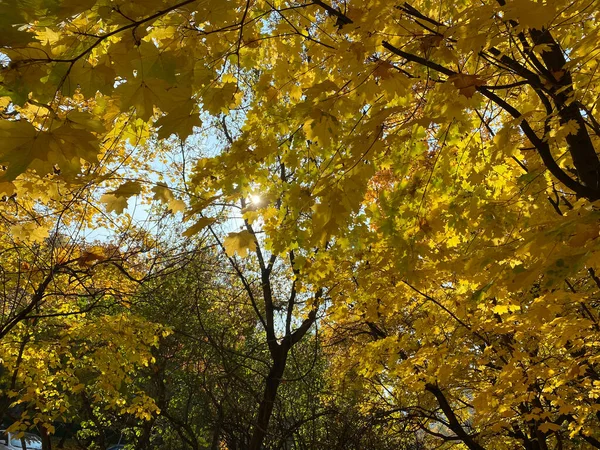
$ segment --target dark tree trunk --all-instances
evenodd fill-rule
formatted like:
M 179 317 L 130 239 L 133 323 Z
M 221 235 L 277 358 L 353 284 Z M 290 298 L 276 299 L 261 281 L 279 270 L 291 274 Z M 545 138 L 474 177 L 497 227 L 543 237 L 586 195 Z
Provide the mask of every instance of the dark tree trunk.
M 272 414 L 277 393 L 282 378 L 284 373 L 287 357 L 287 349 L 278 346 L 279 350 L 274 356 L 274 363 L 265 381 L 265 387 L 262 399 L 260 404 L 256 423 L 250 443 L 249 450 L 260 450 L 268 429 L 269 422 Z
M 49 434 L 45 426 L 39 426 L 40 435 L 42 442 L 42 450 L 51 450 L 51 440 Z
M 59 449 L 63 449 L 67 439 L 67 434 L 65 433 L 61 438 L 57 445 L 58 450 Z
M 144 423 L 143 428 L 142 434 L 138 440 L 136 446 L 136 450 L 143 450 L 149 448 L 150 444 L 150 440 L 151 434 L 155 420 L 154 418 Z
M 597 191 L 600 187 L 600 162 L 589 133 L 584 119 L 577 103 L 570 100 L 574 93 L 572 76 L 566 65 L 566 59 L 559 45 L 548 30 L 532 30 L 531 32 L 535 45 L 548 45 L 549 50 L 542 52 L 542 59 L 549 73 L 547 78 L 556 80 L 553 90 L 553 100 L 556 106 L 560 121 L 562 125 L 572 122 L 577 125 L 578 130 L 566 137 L 568 148 L 579 178 L 584 185 Z
M 211 450 L 218 450 L 219 448 L 223 418 L 223 409 L 219 403 L 218 410 L 217 421 L 214 428 L 211 446 Z

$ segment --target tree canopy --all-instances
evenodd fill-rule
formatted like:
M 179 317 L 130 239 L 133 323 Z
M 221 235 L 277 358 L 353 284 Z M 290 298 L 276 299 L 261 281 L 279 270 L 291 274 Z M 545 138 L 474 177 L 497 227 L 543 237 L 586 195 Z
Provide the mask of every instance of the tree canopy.
M 600 146 L 599 96 L 600 9 L 594 0 L 415 0 L 401 3 L 371 0 L 0 0 L 0 241 L 3 308 L 0 312 L 0 379 L 9 389 L 4 410 L 19 411 L 22 430 L 39 423 L 51 435 L 57 417 L 95 422 L 93 434 L 125 417 L 137 426 L 137 448 L 296 448 L 342 445 L 351 425 L 364 427 L 362 444 L 380 448 L 550 449 L 600 447 L 600 259 Z M 180 444 L 160 444 L 151 433 L 166 425 Z M 121 368 L 108 377 L 110 360 Z M 124 328 L 106 325 L 119 316 Z M 224 418 L 237 416 L 238 429 Z M 148 218 L 141 221 L 136 201 Z

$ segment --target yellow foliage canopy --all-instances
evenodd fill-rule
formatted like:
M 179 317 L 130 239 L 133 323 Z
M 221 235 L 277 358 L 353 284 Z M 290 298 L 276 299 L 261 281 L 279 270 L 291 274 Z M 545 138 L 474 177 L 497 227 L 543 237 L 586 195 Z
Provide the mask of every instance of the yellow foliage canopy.
M 242 210 L 243 218 L 260 227 L 266 248 L 278 257 L 295 250 L 298 283 L 314 288 L 327 288 L 330 333 L 346 333 L 345 348 L 334 351 L 335 376 L 368 389 L 403 422 L 432 441 L 458 438 L 468 449 L 599 445 L 600 346 L 598 256 L 600 179 L 598 101 L 600 78 L 598 67 L 600 11 L 595 3 L 583 0 L 414 1 L 399 3 L 376 0 L 320 1 L 167 0 L 59 2 L 22 2 L 0 18 L 5 66 L 0 72 L 0 158 L 3 190 L 27 177 L 55 176 L 75 185 L 113 144 L 175 136 L 183 140 L 202 124 L 198 114 L 236 119 L 234 134 L 225 125 L 226 149 L 196 163 L 190 185 L 190 215 L 201 212 L 207 198 L 236 202 L 260 190 L 264 203 Z M 256 250 L 256 237 L 247 230 L 225 238 L 226 254 L 244 256 Z M 106 194 L 107 208 L 120 213 L 141 187 L 133 182 Z M 153 189 L 157 199 L 176 210 L 169 190 Z M 190 236 L 213 223 L 205 215 L 184 233 Z

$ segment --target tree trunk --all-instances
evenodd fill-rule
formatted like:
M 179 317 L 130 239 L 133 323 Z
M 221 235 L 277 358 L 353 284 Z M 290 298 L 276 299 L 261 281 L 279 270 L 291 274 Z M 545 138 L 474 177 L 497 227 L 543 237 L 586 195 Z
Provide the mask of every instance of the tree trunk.
M 218 410 L 217 421 L 214 428 L 211 446 L 211 450 L 218 450 L 220 443 L 221 430 L 223 419 L 223 409 L 219 403 Z
M 268 428 L 278 390 L 285 368 L 287 357 L 287 350 L 279 346 L 279 351 L 273 355 L 274 362 L 265 382 L 265 389 L 260 404 L 256 423 L 250 443 L 249 450 L 260 450 Z
M 59 449 L 63 449 L 67 439 L 67 436 L 66 431 L 65 433 L 61 438 L 57 445 L 58 450 Z
M 152 430 L 155 420 L 153 417 L 152 419 L 145 422 L 142 428 L 142 434 L 138 440 L 136 446 L 136 450 L 143 450 L 149 448 L 150 444 L 150 439 Z
M 535 45 L 545 45 L 550 48 L 540 54 L 551 76 L 556 79 L 553 98 L 560 121 L 562 125 L 572 122 L 578 126 L 577 132 L 567 135 L 566 139 L 571 156 L 579 178 L 584 185 L 597 191 L 600 189 L 600 162 L 586 125 L 585 121 L 577 103 L 570 101 L 574 93 L 572 74 L 566 66 L 567 62 L 562 50 L 551 34 L 549 30 L 540 30 L 532 29 L 531 32 Z
M 42 442 L 42 450 L 51 450 L 51 441 L 50 436 L 45 426 L 39 426 L 40 435 Z

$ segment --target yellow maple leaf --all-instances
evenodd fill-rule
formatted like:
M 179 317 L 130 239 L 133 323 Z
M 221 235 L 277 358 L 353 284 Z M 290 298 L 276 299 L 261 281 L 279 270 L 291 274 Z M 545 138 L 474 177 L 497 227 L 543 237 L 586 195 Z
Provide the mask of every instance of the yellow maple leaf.
M 172 192 L 165 184 L 159 183 L 154 187 L 150 190 L 154 193 L 153 199 L 160 201 L 164 204 L 167 204 L 173 212 L 184 212 L 186 205 L 182 200 L 178 199 L 174 196 Z
M 198 233 L 202 230 L 210 225 L 215 222 L 216 219 L 203 217 L 199 219 L 196 223 L 187 229 L 181 234 L 186 237 L 190 237 Z
M 116 76 L 116 72 L 110 65 L 109 59 L 103 56 L 94 66 L 84 59 L 78 60 L 72 67 L 62 87 L 62 92 L 66 95 L 71 96 L 79 89 L 82 94 L 87 97 L 92 97 L 98 92 L 105 94 L 111 93 L 114 89 L 114 81 Z
M 562 125 L 561 130 L 561 132 L 565 134 L 566 135 L 575 135 L 578 133 L 579 129 L 580 128 L 578 123 L 574 120 L 569 120 L 566 124 Z
M 136 115 L 146 122 L 154 113 L 154 107 L 156 106 L 160 108 L 169 103 L 170 99 L 167 89 L 167 83 L 159 79 L 154 79 L 138 80 L 134 79 L 118 86 L 117 91 L 121 97 L 122 107 L 125 108 L 132 106 L 135 110 Z
M 492 310 L 495 314 L 504 314 L 510 312 L 510 305 L 497 305 L 493 307 Z
M 33 159 L 39 155 L 39 149 L 34 149 L 33 143 L 38 133 L 34 126 L 24 120 L 18 121 L 0 121 L 0 163 L 8 165 L 8 167 L 2 175 L 2 179 L 6 181 L 12 181 L 21 173 L 25 171 Z
M 90 250 L 82 252 L 81 256 L 77 259 L 78 265 L 85 267 L 89 267 L 93 265 L 97 261 L 101 261 L 106 259 L 100 248 L 95 248 Z
M 448 77 L 448 81 L 452 82 L 457 89 L 459 89 L 460 94 L 468 98 L 472 97 L 476 91 L 476 87 L 483 85 L 483 80 L 476 75 L 472 75 L 461 73 L 459 73 Z
M 115 211 L 118 214 L 122 214 L 125 208 L 127 208 L 127 197 L 119 197 L 112 194 L 105 194 L 100 197 L 100 202 L 105 203 L 107 212 Z
M 164 183 L 159 183 L 150 190 L 154 193 L 153 200 L 157 200 L 167 204 L 174 199 L 172 192 Z
M 202 127 L 202 121 L 200 118 L 199 113 L 195 108 L 195 101 L 191 99 L 190 100 L 181 105 L 164 116 L 158 119 L 154 124 L 155 127 L 159 127 L 158 134 L 157 133 L 159 139 L 164 139 L 176 134 L 179 138 L 183 140 L 192 134 L 194 127 Z
M 29 222 L 27 223 L 14 225 L 10 228 L 10 232 L 18 241 L 33 242 L 40 242 L 47 238 L 49 234 L 49 228 L 44 226 L 39 225 L 34 222 Z
M 140 194 L 142 189 L 141 184 L 136 181 L 127 181 L 116 189 L 101 196 L 100 201 L 106 204 L 107 212 L 114 211 L 120 215 L 127 206 L 127 202 L 130 197 Z
M 121 185 L 115 191 L 109 192 L 117 196 L 124 197 L 128 197 L 139 194 L 142 188 L 140 183 L 136 181 L 128 181 Z
M 179 212 L 183 213 L 185 211 L 186 205 L 184 201 L 179 199 L 174 198 L 176 199 L 171 200 L 168 204 L 169 207 L 174 213 Z
M 560 430 L 561 426 L 553 423 L 551 422 L 544 422 L 543 424 L 538 427 L 538 428 L 541 432 L 545 433 L 549 431 L 556 431 Z
M 534 28 L 540 30 L 552 22 L 556 14 L 554 8 L 547 4 L 541 2 L 530 0 L 513 0 L 503 7 L 505 14 L 505 19 L 510 19 L 514 20 L 524 27 Z
M 202 97 L 204 109 L 210 113 L 210 114 L 217 115 L 223 112 L 226 112 L 230 109 L 236 106 L 241 98 L 240 91 L 239 93 L 237 83 L 233 82 L 225 82 L 222 86 L 214 87 L 210 87 L 204 92 Z
M 0 177 L 3 181 L 12 181 L 28 169 L 34 169 L 41 175 L 53 172 L 55 165 L 59 165 L 63 174 L 76 174 L 81 167 L 81 158 L 89 162 L 96 160 L 98 151 L 98 143 L 95 136 L 88 131 L 82 129 L 74 128 L 67 124 L 63 124 L 49 131 L 39 131 L 31 124 L 24 120 L 0 122 L 0 163 L 8 167 Z
M 224 240 L 223 245 L 228 256 L 233 256 L 236 252 L 241 257 L 246 257 L 249 251 L 256 251 L 256 241 L 254 235 L 245 229 L 244 231 L 229 233 L 227 237 Z

